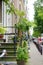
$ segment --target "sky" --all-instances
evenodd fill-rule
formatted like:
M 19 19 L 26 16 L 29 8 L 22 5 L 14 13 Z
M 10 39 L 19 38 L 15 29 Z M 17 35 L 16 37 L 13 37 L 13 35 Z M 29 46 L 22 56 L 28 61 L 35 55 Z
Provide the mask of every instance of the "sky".
M 36 0 L 28 0 L 28 6 L 27 4 L 28 10 L 28 16 L 30 21 L 33 21 L 34 19 L 34 5 L 33 5 Z
M 27 4 L 28 10 L 28 17 L 29 21 L 34 21 L 34 5 L 33 5 L 36 0 L 28 0 L 28 6 Z M 34 34 L 33 33 L 33 28 L 31 27 L 29 31 L 30 35 Z

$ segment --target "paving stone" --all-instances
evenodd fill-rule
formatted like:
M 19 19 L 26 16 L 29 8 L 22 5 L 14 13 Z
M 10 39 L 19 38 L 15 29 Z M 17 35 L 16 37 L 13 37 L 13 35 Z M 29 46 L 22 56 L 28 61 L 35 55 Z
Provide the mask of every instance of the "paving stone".
M 30 65 L 43 65 L 43 54 L 42 56 L 36 47 L 34 43 L 30 42 L 30 58 L 31 56 L 30 61 Z

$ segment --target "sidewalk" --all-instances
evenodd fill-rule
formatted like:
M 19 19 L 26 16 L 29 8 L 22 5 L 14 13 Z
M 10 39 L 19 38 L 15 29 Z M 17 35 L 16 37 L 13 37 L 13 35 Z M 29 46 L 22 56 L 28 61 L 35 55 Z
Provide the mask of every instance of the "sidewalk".
M 41 55 L 34 44 L 34 43 L 31 42 L 30 45 L 30 58 L 31 56 L 30 61 L 30 65 L 43 65 L 43 55 Z

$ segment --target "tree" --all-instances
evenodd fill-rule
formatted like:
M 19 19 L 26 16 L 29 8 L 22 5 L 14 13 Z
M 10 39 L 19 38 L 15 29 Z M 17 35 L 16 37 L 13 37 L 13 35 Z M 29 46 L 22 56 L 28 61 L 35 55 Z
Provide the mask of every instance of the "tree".
M 34 5 L 35 12 L 34 19 L 37 26 L 37 30 L 35 27 L 34 30 L 40 32 L 40 34 L 43 33 L 43 6 L 41 6 L 42 0 L 37 0 Z

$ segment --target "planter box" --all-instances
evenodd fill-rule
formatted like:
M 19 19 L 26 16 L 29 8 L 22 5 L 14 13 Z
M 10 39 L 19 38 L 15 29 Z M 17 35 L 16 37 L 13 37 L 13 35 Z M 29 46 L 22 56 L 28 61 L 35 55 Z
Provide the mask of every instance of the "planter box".
M 0 33 L 0 39 L 2 39 L 4 35 L 1 35 Z
M 25 65 L 27 63 L 25 61 L 21 60 L 22 61 L 18 60 L 17 61 L 17 65 Z

